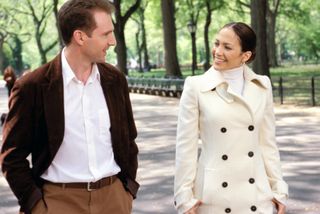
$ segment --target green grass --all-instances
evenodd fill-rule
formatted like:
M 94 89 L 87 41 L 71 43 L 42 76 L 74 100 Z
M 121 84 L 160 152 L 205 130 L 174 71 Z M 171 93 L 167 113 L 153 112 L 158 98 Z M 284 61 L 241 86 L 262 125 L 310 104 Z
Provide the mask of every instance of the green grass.
M 270 69 L 271 75 L 273 77 L 277 77 L 281 76 L 286 77 L 303 77 L 320 76 L 320 64 L 316 64 L 318 65 L 305 65 L 285 66 L 281 67 L 273 68 Z M 129 76 L 132 77 L 157 78 L 161 78 L 165 77 L 165 69 L 161 68 L 162 69 L 152 69 L 150 72 L 140 73 L 136 71 L 129 71 Z M 182 69 L 182 74 L 184 78 L 191 75 L 192 73 L 193 72 L 189 69 Z M 201 74 L 204 72 L 201 68 L 195 71 L 196 76 L 197 75 Z

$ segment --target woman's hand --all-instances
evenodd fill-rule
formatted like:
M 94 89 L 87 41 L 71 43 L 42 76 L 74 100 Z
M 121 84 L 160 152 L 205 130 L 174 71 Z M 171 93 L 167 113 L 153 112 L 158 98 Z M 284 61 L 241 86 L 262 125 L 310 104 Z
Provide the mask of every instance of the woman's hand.
M 274 204 L 277 210 L 277 214 L 285 214 L 286 210 L 286 206 L 274 198 L 273 200 L 272 198 L 272 201 Z
M 203 203 L 200 201 L 198 201 L 193 207 L 183 214 L 197 214 L 197 211 L 198 207 Z

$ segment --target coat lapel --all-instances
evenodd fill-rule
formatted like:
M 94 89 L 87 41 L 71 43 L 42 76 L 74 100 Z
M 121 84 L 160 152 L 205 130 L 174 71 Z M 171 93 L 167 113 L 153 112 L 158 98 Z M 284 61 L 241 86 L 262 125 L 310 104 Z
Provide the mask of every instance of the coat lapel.
M 47 82 L 42 85 L 42 92 L 45 117 L 48 133 L 48 137 L 49 145 L 52 157 L 53 158 L 58 150 L 63 140 L 64 132 L 64 113 L 63 90 L 63 81 L 62 74 L 61 57 L 60 53 L 52 62 L 48 69 L 46 74 Z
M 255 110 L 261 103 L 263 96 L 260 94 L 268 87 L 266 82 L 263 77 L 256 74 L 247 66 L 245 64 L 244 69 L 244 77 L 245 81 L 244 86 L 243 96 L 239 96 L 238 94 L 234 93 L 231 87 L 229 87 L 222 74 L 218 71 L 217 71 L 212 67 L 204 74 L 204 78 L 201 87 L 201 92 L 206 92 L 211 90 L 215 90 L 220 97 L 226 102 L 230 104 L 231 103 L 237 101 L 242 103 L 246 107 L 250 114 L 253 119 Z

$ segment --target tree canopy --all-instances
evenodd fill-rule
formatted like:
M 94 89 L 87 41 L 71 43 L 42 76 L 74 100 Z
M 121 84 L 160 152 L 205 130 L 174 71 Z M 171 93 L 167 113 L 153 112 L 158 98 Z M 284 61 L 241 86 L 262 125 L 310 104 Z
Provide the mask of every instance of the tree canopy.
M 61 48 L 61 44 L 56 24 L 56 13 L 65 0 L 1 0 L 0 5 L 0 67 L 1 71 L 6 65 L 11 64 L 18 70 L 29 67 L 33 69 L 53 58 Z M 269 62 L 269 66 L 277 66 L 289 61 L 318 63 L 320 58 L 320 0 L 265 0 L 267 5 L 266 12 L 267 30 L 267 45 Z M 235 1 L 213 0 L 208 1 L 202 0 L 171 0 L 175 5 L 174 16 L 176 39 L 177 60 L 180 67 L 191 66 L 192 61 L 196 61 L 198 65 L 208 64 L 208 55 L 211 63 L 211 54 L 212 42 L 217 31 L 225 24 L 232 21 L 240 21 L 251 24 L 251 11 L 258 9 L 250 7 L 252 0 L 239 0 Z M 150 67 L 161 67 L 165 65 L 165 57 L 164 32 L 160 0 L 131 0 L 129 1 L 113 1 L 116 7 L 121 8 L 121 16 L 125 23 L 114 14 L 114 22 L 116 26 L 121 23 L 119 30 L 122 44 L 118 48 L 118 55 L 111 49 L 107 57 L 107 61 L 113 64 L 118 64 L 120 59 L 123 70 L 135 68 L 133 62 L 149 68 L 140 70 L 148 71 Z M 196 60 L 192 59 L 192 44 L 190 34 L 187 28 L 188 23 L 193 20 L 197 25 L 195 41 L 196 49 Z M 166 71 L 169 76 L 171 71 Z M 120 29 L 123 28 L 123 35 Z M 170 49 L 175 47 L 166 47 Z

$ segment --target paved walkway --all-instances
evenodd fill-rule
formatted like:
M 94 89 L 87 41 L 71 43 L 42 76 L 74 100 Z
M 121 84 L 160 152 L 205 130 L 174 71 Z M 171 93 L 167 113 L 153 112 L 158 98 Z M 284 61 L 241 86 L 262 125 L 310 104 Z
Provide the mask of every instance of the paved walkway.
M 142 184 L 137 198 L 134 203 L 133 214 L 172 214 L 176 213 L 173 207 L 173 180 L 174 160 L 175 138 L 178 104 L 179 100 L 175 98 L 168 98 L 143 95 L 131 94 L 134 112 L 139 134 L 137 141 L 140 151 L 139 159 L 138 180 Z M 279 143 L 281 154 L 285 179 L 289 183 L 290 189 L 290 199 L 288 202 L 288 214 L 320 214 L 320 140 L 319 136 L 320 130 L 320 108 L 285 106 L 276 106 L 275 110 L 277 119 L 277 139 Z M 18 210 L 15 199 L 12 195 L 4 179 L 1 174 L 0 179 L 0 214 L 16 214 Z M 0 89 L 0 113 L 6 110 L 6 97 L 5 91 Z

